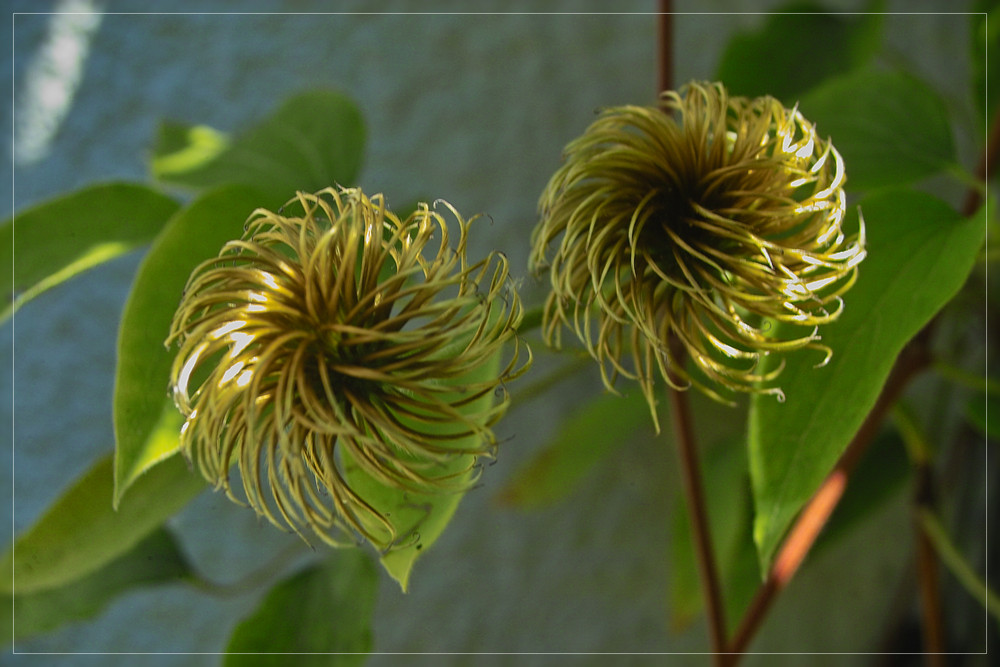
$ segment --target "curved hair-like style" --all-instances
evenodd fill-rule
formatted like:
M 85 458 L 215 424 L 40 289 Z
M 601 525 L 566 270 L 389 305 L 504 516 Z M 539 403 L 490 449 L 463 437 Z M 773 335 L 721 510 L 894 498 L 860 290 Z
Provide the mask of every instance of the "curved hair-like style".
M 565 148 L 564 161 L 546 187 L 539 202 L 540 220 L 533 234 L 532 269 L 550 276 L 551 290 L 544 310 L 544 334 L 549 344 L 560 345 L 562 326 L 570 326 L 599 364 L 608 389 L 619 375 L 638 380 L 656 421 L 654 387 L 657 375 L 676 390 L 694 386 L 722 401 L 734 391 L 783 394 L 773 383 L 783 364 L 760 369 L 764 356 L 805 347 L 831 352 L 820 343 L 819 326 L 836 319 L 844 305 L 840 297 L 855 283 L 857 266 L 865 256 L 864 227 L 848 238 L 842 228 L 845 211 L 845 168 L 840 154 L 797 109 L 786 109 L 777 99 L 730 97 L 722 84 L 692 82 L 679 91 L 664 92 L 657 107 L 624 106 L 605 109 L 588 129 Z
M 516 330 L 523 307 L 510 284 L 506 257 L 496 252 L 471 265 L 466 258 L 468 222 L 447 203 L 422 204 L 405 220 L 388 211 L 380 194 L 369 198 L 358 189 L 330 188 L 314 194 L 300 193 L 276 213 L 258 208 L 247 221 L 243 238 L 225 244 L 218 256 L 200 265 L 190 277 L 167 343 L 180 345 L 170 376 L 174 400 L 185 418 L 180 448 L 204 477 L 242 504 L 229 479 L 235 463 L 246 503 L 277 526 L 298 531 L 305 527 L 332 545 L 355 541 L 359 536 L 386 551 L 404 538 L 350 479 L 347 467 L 360 468 L 374 483 L 417 493 L 461 491 L 474 482 L 476 457 L 492 456 L 497 444 L 491 429 L 507 407 L 504 383 L 523 372 Z M 458 220 L 456 248 L 444 217 L 441 208 Z M 514 341 L 514 352 L 506 364 L 497 362 L 507 341 Z

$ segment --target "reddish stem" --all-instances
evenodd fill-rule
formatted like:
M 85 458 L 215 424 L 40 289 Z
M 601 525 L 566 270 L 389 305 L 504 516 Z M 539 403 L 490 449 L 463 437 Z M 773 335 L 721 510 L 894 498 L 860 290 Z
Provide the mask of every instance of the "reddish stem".
M 929 461 L 919 461 L 917 472 L 917 484 L 914 499 L 914 524 L 916 532 L 916 563 L 921 602 L 924 649 L 927 659 L 927 664 L 933 667 L 944 667 L 945 639 L 940 596 L 938 556 L 920 518 L 921 509 L 933 507 L 933 482 Z
M 673 89 L 673 23 L 672 0 L 659 0 L 658 27 L 658 82 L 659 92 Z
M 1000 152 L 1000 109 L 999 107 L 992 121 L 986 148 L 980 161 L 976 166 L 975 177 L 984 182 L 988 180 L 990 170 L 995 166 Z M 967 217 L 975 213 L 982 200 L 981 192 L 976 188 L 969 188 L 961 212 Z
M 933 321 L 903 349 L 878 400 L 832 472 L 799 516 L 777 556 L 765 581 L 758 590 L 729 646 L 731 652 L 741 654 L 746 650 L 778 593 L 786 585 L 800 565 L 843 494 L 848 478 L 872 440 L 886 413 L 912 378 L 931 363 L 928 343 L 933 327 Z M 993 119 L 986 148 L 975 175 L 986 182 L 1000 155 L 1000 108 Z M 931 593 L 930 587 L 937 588 L 936 578 L 926 571 L 927 561 L 920 553 L 927 545 L 918 541 L 918 564 L 925 607 L 933 617 L 938 604 L 937 592 Z M 963 216 L 971 216 L 980 205 L 981 195 L 977 188 L 970 188 L 962 207 Z M 926 628 L 941 628 L 939 620 L 928 618 Z M 927 642 L 943 642 L 942 638 L 928 637 Z M 929 634 L 938 634 L 938 629 L 926 629 Z M 921 540 L 926 538 L 921 531 Z
M 732 653 L 741 654 L 745 652 L 777 595 L 793 577 L 841 498 L 848 480 L 876 434 L 886 414 L 912 378 L 930 365 L 931 358 L 927 346 L 926 328 L 901 353 L 877 401 L 832 471 L 800 514 L 774 560 L 766 579 L 752 601 L 728 648 Z
M 669 392 L 678 453 L 681 464 L 686 504 L 688 509 L 694 545 L 708 621 L 711 649 L 716 656 L 718 664 L 724 664 L 720 656 L 726 645 L 725 618 L 721 590 L 707 516 L 706 505 L 687 392 L 670 388 Z

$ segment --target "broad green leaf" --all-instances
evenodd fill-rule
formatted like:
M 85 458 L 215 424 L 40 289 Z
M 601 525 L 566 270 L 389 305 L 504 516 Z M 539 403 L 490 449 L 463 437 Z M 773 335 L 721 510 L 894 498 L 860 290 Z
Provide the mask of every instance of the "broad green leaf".
M 761 580 L 752 528 L 752 505 L 744 458 L 738 449 L 729 448 L 725 453 L 716 451 L 705 457 L 705 480 L 708 509 L 729 627 L 735 627 L 756 592 Z M 822 552 L 876 511 L 904 487 L 910 472 L 910 465 L 899 436 L 887 430 L 874 443 L 852 476 L 844 495 L 813 548 L 810 558 Z M 703 600 L 687 515 L 682 506 L 683 499 L 679 498 L 672 526 L 670 571 L 670 611 L 674 630 L 683 630 L 702 610 Z
M 808 1 L 792 2 L 770 15 L 760 30 L 738 33 L 728 42 L 717 71 L 716 79 L 724 83 L 732 94 L 756 97 L 769 94 L 792 106 L 797 100 L 797 96 L 831 76 L 844 73 L 869 61 L 878 49 L 881 36 L 882 15 L 878 13 L 867 13 L 860 16 L 837 15 L 826 12 L 819 2 Z
M 371 623 L 376 600 L 378 577 L 370 558 L 360 549 L 335 550 L 325 562 L 309 567 L 273 587 L 256 611 L 237 626 L 229 642 L 224 663 L 227 667 L 280 666 L 290 664 L 288 654 L 295 654 L 294 665 L 345 666 L 362 664 L 372 648 Z
M 816 368 L 817 356 L 804 352 L 789 354 L 779 382 L 788 400 L 782 404 L 770 397 L 756 396 L 751 402 L 749 422 L 749 462 L 755 501 L 755 538 L 763 571 L 769 566 L 775 550 L 794 517 L 825 478 L 872 407 L 900 350 L 961 287 L 970 271 L 984 237 L 983 213 L 966 220 L 943 202 L 927 194 L 901 189 L 878 192 L 861 203 L 868 232 L 869 257 L 861 265 L 858 282 L 845 297 L 846 307 L 839 320 L 822 328 L 823 343 L 833 348 L 833 357 L 825 367 Z
M 97 615 L 118 596 L 136 587 L 169 583 L 184 579 L 192 573 L 190 567 L 171 533 L 162 527 L 146 537 L 125 554 L 116 558 L 90 574 L 65 585 L 32 593 L 13 595 L 7 592 L 0 601 L 0 626 L 13 629 L 13 639 L 18 640 L 52 631 L 67 623 L 88 619 Z
M 735 583 L 746 568 L 742 567 L 741 559 L 748 551 L 742 543 L 750 543 L 752 555 L 750 486 L 747 474 L 745 447 L 741 439 L 725 439 L 708 450 L 702 457 L 702 474 L 712 541 L 721 581 Z M 669 569 L 671 622 L 676 631 L 685 628 L 703 608 L 700 582 L 689 518 L 683 495 L 678 492 L 670 528 L 671 532 Z M 731 621 L 741 611 L 744 600 L 732 600 Z M 759 579 L 754 568 L 752 585 L 741 587 L 752 592 Z M 727 604 L 731 599 L 730 588 L 727 584 Z
M 171 122 L 161 128 L 151 165 L 153 176 L 166 183 L 192 188 L 206 188 L 228 183 L 239 183 L 254 186 L 269 193 L 268 205 L 286 202 L 297 190 L 316 191 L 336 184 L 351 186 L 355 184 L 361 165 L 365 139 L 365 130 L 361 113 L 349 98 L 335 91 L 320 90 L 303 93 L 290 98 L 270 116 L 253 127 L 229 140 L 220 133 L 202 126 L 186 127 Z
M 940 96 L 923 82 L 905 73 L 867 70 L 836 78 L 813 90 L 801 99 L 800 108 L 805 117 L 815 123 L 818 134 L 832 139 L 834 145 L 844 158 L 848 187 L 855 190 L 867 190 L 890 185 L 903 185 L 937 173 L 955 161 L 955 150 L 946 107 Z
M 568 496 L 593 468 L 631 438 L 636 431 L 652 425 L 649 408 L 641 392 L 636 389 L 622 396 L 606 393 L 583 404 L 562 424 L 553 441 L 511 477 L 497 497 L 503 504 L 523 509 L 537 508 L 552 504 Z
M 971 11 L 976 13 L 970 14 L 971 30 L 970 50 L 971 60 L 973 101 L 979 113 L 980 123 L 991 122 L 997 108 L 997 101 L 1000 96 L 1000 71 L 997 67 L 987 68 L 987 54 L 991 49 L 995 54 L 1000 46 L 1000 0 L 976 0 Z
M 149 468 L 172 455 L 177 449 L 181 419 L 168 400 L 167 388 L 172 355 L 164 346 L 172 318 L 189 275 L 200 262 L 216 255 L 226 242 L 240 237 L 246 220 L 264 197 L 256 190 L 241 186 L 228 186 L 208 193 L 193 202 L 172 218 L 155 241 L 140 267 L 122 316 L 118 345 L 118 362 L 114 395 L 114 418 L 116 442 L 115 473 L 115 503 L 119 501 L 125 490 Z
M 160 124 L 153 152 L 151 168 L 153 177 L 161 180 L 170 181 L 172 176 L 182 179 L 187 175 L 194 175 L 221 155 L 231 144 L 230 138 L 225 134 L 207 126 L 199 125 L 192 126 L 169 121 L 165 121 Z
M 29 594 L 66 585 L 94 572 L 127 552 L 186 504 L 206 486 L 202 480 L 190 472 L 181 457 L 177 456 L 151 470 L 136 483 L 128 494 L 128 500 L 117 512 L 112 508 L 113 478 L 113 460 L 110 454 L 103 458 L 56 500 L 37 522 L 16 540 L 13 546 L 4 553 L 0 568 L 4 575 L 0 588 L 2 593 Z
M 21 212 L 0 224 L 0 266 L 7 267 L 0 276 L 4 297 L 0 320 L 6 319 L 24 303 L 71 277 L 130 251 L 151 240 L 180 206 L 177 202 L 157 191 L 141 185 L 125 183 L 108 183 L 89 187 L 48 201 Z
M 387 572 L 396 580 L 404 592 L 408 589 L 409 578 L 416 559 L 435 542 L 451 520 L 464 494 L 460 492 L 418 493 L 387 485 L 374 478 L 359 466 L 349 452 L 341 451 L 345 478 L 353 489 L 392 525 L 397 536 L 395 545 L 381 545 L 386 549 L 380 561 Z M 464 454 L 427 472 L 429 476 L 448 476 L 465 474 L 464 481 L 471 481 L 475 471 L 470 469 L 474 458 Z M 457 385 L 482 381 L 486 378 L 499 376 L 501 354 L 497 353 L 491 361 L 465 375 L 448 381 Z M 494 400 L 493 394 L 488 394 L 462 407 L 470 414 L 484 411 Z M 471 448 L 466 440 L 458 439 L 453 442 L 456 450 Z M 421 424 L 420 428 L 426 431 L 435 426 L 431 424 Z

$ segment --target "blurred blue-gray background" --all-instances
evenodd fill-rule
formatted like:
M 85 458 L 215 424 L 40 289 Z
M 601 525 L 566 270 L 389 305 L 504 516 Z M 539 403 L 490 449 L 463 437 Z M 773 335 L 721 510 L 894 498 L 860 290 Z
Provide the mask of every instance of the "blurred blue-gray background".
M 14 96 L 0 121 L 15 130 L 5 146 L 3 210 L 12 211 L 77 187 L 112 179 L 146 180 L 150 145 L 158 122 L 164 118 L 234 130 L 273 111 L 289 94 L 315 87 L 333 87 L 353 96 L 366 116 L 369 141 L 360 185 L 399 204 L 419 197 L 446 198 L 465 214 L 489 213 L 495 223 L 479 227 L 476 246 L 506 251 L 531 296 L 541 292 L 527 276 L 528 235 L 535 220 L 535 203 L 566 142 L 582 132 L 599 106 L 653 102 L 656 91 L 656 0 L 550 0 L 543 2 L 325 2 L 313 0 L 218 2 L 187 0 L 161 2 L 21 0 L 8 3 L 13 12 L 106 11 L 90 18 L 21 13 L 13 16 L 13 42 L 0 81 Z M 667 624 L 668 513 L 677 505 L 673 453 L 643 438 L 592 475 L 565 503 L 530 515 L 497 506 L 495 492 L 573 407 L 576 394 L 561 392 L 512 412 L 499 429 L 507 442 L 479 488 L 467 495 L 452 526 L 417 565 L 409 595 L 384 578 L 375 617 L 375 647 L 378 652 L 698 652 L 706 646 L 703 623 L 673 634 Z M 2 452 L 14 475 L 0 476 L 0 497 L 12 498 L 12 531 L 26 529 L 63 488 L 113 445 L 110 407 L 118 318 L 141 254 L 136 253 L 68 282 L 24 307 L 0 332 L 14 371 L 0 376 L 0 418 L 14 442 Z M 813 561 L 777 606 L 755 650 L 855 652 L 874 648 L 906 558 L 905 506 L 899 497 L 836 547 Z M 101 617 L 16 646 L 20 652 L 205 653 L 221 652 L 232 626 L 253 608 L 263 591 L 221 599 L 178 585 L 139 591 L 123 597 Z M 230 581 L 251 570 L 293 540 L 220 497 L 206 492 L 171 523 L 197 566 L 215 580 Z M 887 2 L 889 11 L 930 12 L 885 17 L 891 48 L 902 63 L 953 95 L 957 114 L 971 114 L 962 96 L 967 85 L 968 17 L 932 13 L 961 11 L 969 2 Z M 722 47 L 734 31 L 762 24 L 761 12 L 779 6 L 772 1 L 678 0 L 678 12 L 713 12 L 675 16 L 675 82 L 712 77 Z M 217 655 L 107 657 L 115 664 L 219 664 Z M 48 80 L 54 69 L 64 82 L 63 95 L 33 96 L 32 79 Z M 868 3 L 845 0 L 827 3 L 833 10 L 856 11 Z M 45 61 L 54 41 L 66 37 L 61 56 Z M 62 108 L 41 108 L 39 99 L 64 99 Z M 370 664 L 391 664 L 392 656 L 380 656 Z

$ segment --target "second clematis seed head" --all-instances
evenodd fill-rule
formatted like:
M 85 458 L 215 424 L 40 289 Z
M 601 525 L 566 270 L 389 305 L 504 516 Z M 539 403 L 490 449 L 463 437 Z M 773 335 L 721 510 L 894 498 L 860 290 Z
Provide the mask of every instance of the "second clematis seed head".
M 606 109 L 588 129 L 566 147 L 564 163 L 552 177 L 539 202 L 541 220 L 534 231 L 531 263 L 536 272 L 547 272 L 552 286 L 546 305 L 544 331 L 548 343 L 559 345 L 562 325 L 570 326 L 601 366 L 603 380 L 610 389 L 618 375 L 637 379 L 656 418 L 654 393 L 657 375 L 677 390 L 694 385 L 720 401 L 733 391 L 781 393 L 772 383 L 782 366 L 762 372 L 761 362 L 766 355 L 804 347 L 821 348 L 819 326 L 836 318 L 844 305 L 840 297 L 852 285 L 865 252 L 863 226 L 849 237 L 842 228 L 845 212 L 845 171 L 842 157 L 802 114 L 770 97 L 730 97 L 722 84 L 692 82 L 679 91 L 664 92 L 658 107 L 625 106 Z
M 170 376 L 175 403 L 185 417 L 180 448 L 204 477 L 278 526 L 310 531 L 333 545 L 363 539 L 386 551 L 406 537 L 349 478 L 348 462 L 375 483 L 418 494 L 463 491 L 473 482 L 476 458 L 493 455 L 497 442 L 491 428 L 507 407 L 505 383 L 525 370 L 516 330 L 523 311 L 510 282 L 506 257 L 496 252 L 473 264 L 466 257 L 468 222 L 446 203 L 424 204 L 403 220 L 387 209 L 381 196 L 368 197 L 358 189 L 331 188 L 314 194 L 300 193 L 277 212 L 259 209 L 248 220 L 243 237 L 226 244 L 217 256 L 199 266 L 190 277 L 167 343 L 180 345 Z M 455 240 L 438 208 L 457 218 L 459 235 Z M 505 365 L 497 361 L 509 341 L 514 348 Z M 230 478 L 235 466 L 243 491 L 237 494 Z

